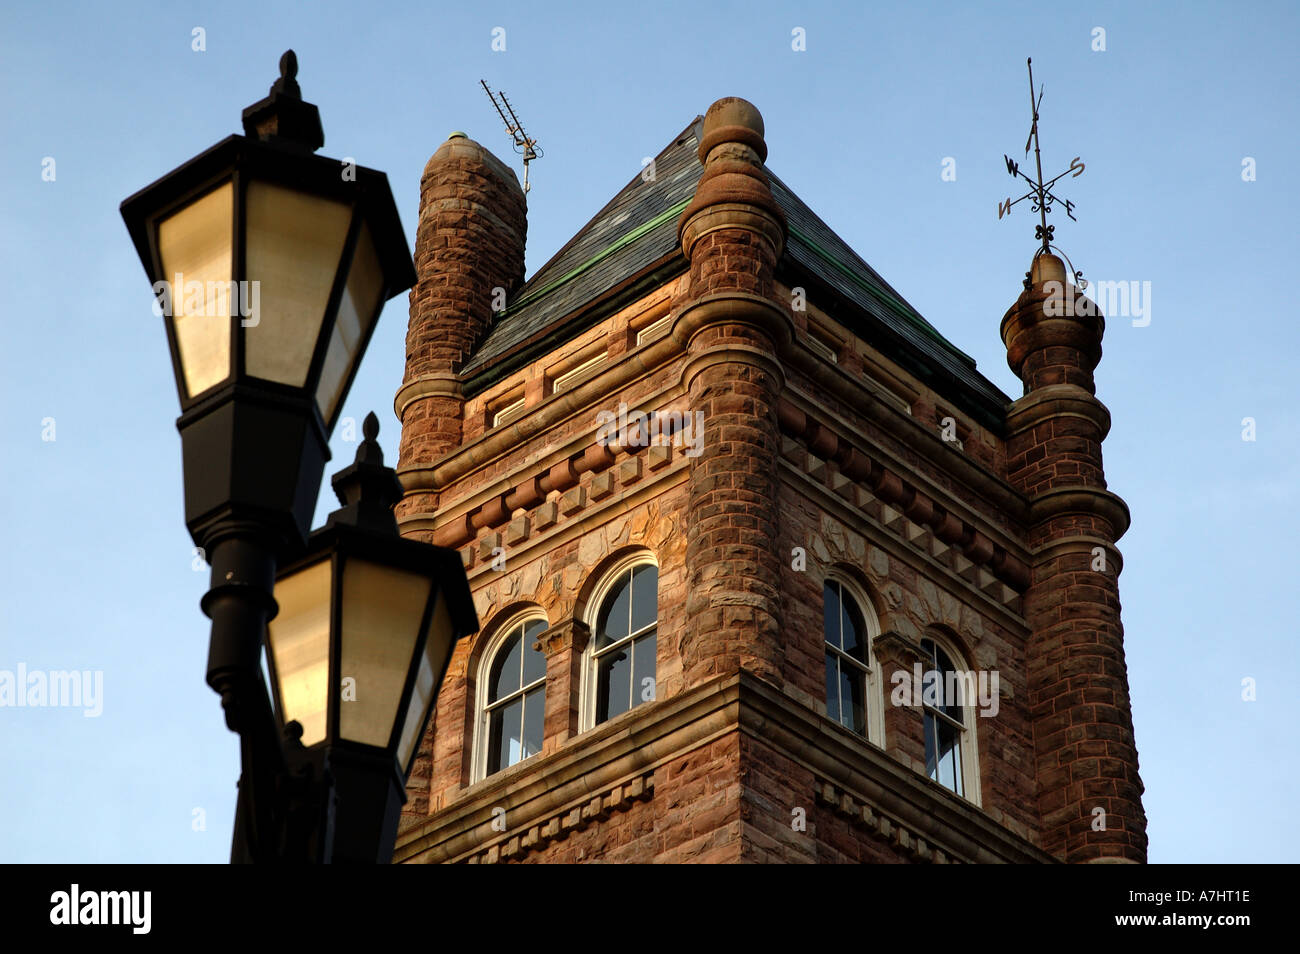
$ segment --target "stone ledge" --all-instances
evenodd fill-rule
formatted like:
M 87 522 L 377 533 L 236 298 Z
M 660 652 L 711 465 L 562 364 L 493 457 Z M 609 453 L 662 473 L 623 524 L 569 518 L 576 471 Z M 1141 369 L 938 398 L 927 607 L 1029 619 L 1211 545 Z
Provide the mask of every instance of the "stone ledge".
M 910 857 L 924 860 L 923 849 L 948 859 L 971 862 L 1052 863 L 1054 858 L 1003 827 L 982 811 L 897 763 L 890 753 L 831 729 L 827 720 L 746 671 L 717 678 L 666 699 L 640 706 L 600 727 L 574 737 L 551 754 L 537 756 L 451 795 L 443 810 L 399 832 L 394 862 L 433 863 L 478 860 L 491 863 L 532 849 L 536 843 L 592 823 L 616 806 L 605 803 L 617 790 L 652 775 L 656 769 L 733 732 L 741 732 L 807 768 L 817 781 L 812 799 L 831 785 L 841 806 L 847 796 L 863 820 L 866 808 L 885 822 L 874 823 L 873 837 L 884 837 Z M 505 833 L 492 828 L 502 809 L 510 823 Z

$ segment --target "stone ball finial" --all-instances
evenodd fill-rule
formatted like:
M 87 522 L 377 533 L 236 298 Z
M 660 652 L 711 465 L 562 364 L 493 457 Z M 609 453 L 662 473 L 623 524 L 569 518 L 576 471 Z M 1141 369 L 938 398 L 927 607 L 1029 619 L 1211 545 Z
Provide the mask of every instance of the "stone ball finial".
M 765 161 L 767 154 L 764 124 L 760 111 L 751 103 L 739 97 L 725 97 L 717 100 L 709 107 L 705 115 L 698 153 L 701 163 L 705 163 L 711 150 L 724 142 L 738 142 L 750 146 L 758 155 L 759 161 Z

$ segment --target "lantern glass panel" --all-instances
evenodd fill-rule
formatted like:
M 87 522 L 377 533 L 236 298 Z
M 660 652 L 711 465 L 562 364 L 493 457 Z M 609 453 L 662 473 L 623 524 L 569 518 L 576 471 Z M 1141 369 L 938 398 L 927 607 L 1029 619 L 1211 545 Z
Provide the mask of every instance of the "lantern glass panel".
M 327 558 L 302 570 L 283 577 L 276 584 L 274 594 L 279 607 L 278 615 L 267 625 L 275 679 L 278 685 L 284 724 L 296 719 L 303 727 L 302 745 L 309 746 L 325 740 L 329 684 L 331 585 L 331 560 Z
M 398 763 L 403 771 L 407 770 L 426 721 L 441 678 L 455 641 L 451 616 L 445 597 L 439 592 L 416 675 L 413 693 L 406 712 L 397 752 Z
M 158 239 L 163 281 L 170 283 L 170 310 L 186 393 L 189 399 L 228 379 L 231 369 L 231 316 L 233 217 L 233 185 L 228 181 L 160 222 Z
M 363 224 L 360 229 L 351 267 L 330 340 L 315 397 L 323 420 L 328 424 L 333 418 L 358 356 L 358 351 L 382 308 L 383 271 L 368 227 Z
M 248 375 L 296 387 L 305 386 L 329 299 L 339 269 L 352 211 L 349 204 L 257 180 L 248 184 L 246 203 L 245 276 L 249 284 L 239 289 L 245 305 L 245 370 Z
M 381 748 L 388 746 L 398 719 L 398 711 L 433 583 L 426 575 L 354 558 L 345 561 L 342 589 L 341 680 L 350 680 L 340 702 L 340 738 Z

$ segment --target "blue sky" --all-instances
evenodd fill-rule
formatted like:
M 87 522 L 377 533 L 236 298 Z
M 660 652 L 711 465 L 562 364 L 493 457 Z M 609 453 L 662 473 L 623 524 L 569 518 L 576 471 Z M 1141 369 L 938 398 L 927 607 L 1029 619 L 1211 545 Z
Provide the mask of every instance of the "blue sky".
M 705 3 L 605 4 L 227 3 L 7 4 L 0 13 L 0 261 L 8 295 L 0 370 L 0 670 L 102 670 L 104 710 L 0 709 L 0 861 L 226 861 L 239 751 L 203 678 L 209 628 L 197 604 L 207 585 L 184 526 L 176 396 L 161 324 L 117 208 L 122 199 L 240 127 L 240 110 L 265 95 L 286 47 L 297 51 L 304 97 L 320 106 L 328 154 L 388 172 L 410 242 L 414 239 L 422 165 L 454 128 L 514 161 L 478 79 L 505 90 L 546 153 L 532 168 L 527 253 L 530 274 L 716 97 L 742 95 L 765 115 L 770 167 L 1007 394 L 1020 393 L 997 333 L 1035 248 L 1027 202 L 1000 222 L 995 211 L 1011 188 L 1002 155 L 1020 156 L 1028 126 L 1027 55 L 1045 88 L 1041 128 L 1045 172 L 1055 175 L 1080 155 L 1088 169 L 1059 190 L 1076 203 L 1077 224 L 1056 213 L 1057 242 L 1090 280 L 1150 282 L 1149 325 L 1109 315 L 1097 386 L 1115 421 L 1105 446 L 1107 481 L 1133 510 L 1120 585 L 1152 862 L 1298 860 L 1300 840 L 1290 807 L 1299 777 L 1290 703 L 1299 674 L 1291 541 L 1300 537 L 1297 497 L 1297 324 L 1286 302 L 1296 260 L 1297 176 L 1298 9 L 1292 4 L 1013 4 Z M 391 463 L 398 443 L 391 398 L 401 380 L 407 301 L 388 304 L 343 413 L 357 419 L 376 409 Z M 330 473 L 355 453 L 336 430 Z M 505 28 L 506 51 L 491 50 L 493 27 Z M 204 29 L 206 51 L 192 50 L 193 29 Z M 794 28 L 805 30 L 806 50 L 791 49 Z M 1245 417 L 1255 419 L 1256 440 L 1242 440 Z M 1242 700 L 1245 679 L 1255 679 L 1256 701 Z M 1095 27 L 1105 29 L 1105 51 L 1093 50 Z M 945 158 L 955 160 L 956 180 L 942 179 Z M 334 505 L 326 483 L 318 518 Z

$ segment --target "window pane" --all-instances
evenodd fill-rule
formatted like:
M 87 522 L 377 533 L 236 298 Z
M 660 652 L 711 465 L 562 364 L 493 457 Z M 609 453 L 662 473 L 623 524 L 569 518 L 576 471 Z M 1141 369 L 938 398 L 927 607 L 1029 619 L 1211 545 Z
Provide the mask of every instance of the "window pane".
M 836 657 L 833 653 L 827 652 L 825 661 L 826 667 L 827 713 L 829 718 L 837 722 L 840 721 L 839 680 L 838 673 L 838 665 Z
M 824 584 L 823 596 L 824 612 L 824 638 L 827 643 L 838 648 L 841 645 L 839 631 L 841 613 L 838 585 L 829 581 Z
M 841 723 L 854 731 L 866 735 L 865 715 L 863 705 L 864 675 L 849 663 L 840 662 L 841 686 L 841 697 L 843 709 L 841 716 Z
M 497 652 L 489 679 L 490 693 L 489 702 L 495 701 L 520 688 L 520 675 L 522 640 L 522 627 L 517 627 Z
M 842 647 L 846 653 L 863 662 L 867 663 L 865 621 L 861 609 L 850 595 L 841 591 L 841 629 Z
M 621 574 L 620 580 L 611 591 L 601 609 L 595 639 L 595 649 L 600 649 L 624 637 L 629 635 L 629 610 L 631 573 Z
M 938 766 L 938 781 L 946 787 L 955 792 L 960 793 L 958 777 L 958 756 L 957 751 L 960 733 L 956 728 L 946 723 L 941 723 L 937 725 L 938 734 L 939 753 Z
M 540 687 L 524 695 L 523 737 L 523 758 L 541 753 L 544 730 L 544 688 Z
M 539 650 L 534 649 L 533 645 L 548 627 L 546 621 L 540 620 L 529 621 L 525 626 L 522 640 L 523 648 L 523 674 L 521 686 L 526 686 L 546 676 L 546 656 Z
M 489 743 L 489 774 L 510 766 L 519 760 L 522 746 L 521 733 L 521 722 L 523 711 L 523 697 L 516 699 L 492 713 Z
M 946 715 L 958 722 L 964 722 L 964 706 L 969 700 L 965 699 L 964 680 L 956 678 L 957 668 L 947 654 L 936 646 L 935 653 L 938 668 L 942 675 L 942 703 L 940 707 Z
M 951 729 L 953 736 L 951 753 L 954 769 L 954 791 L 959 795 L 964 795 L 964 789 L 961 753 L 961 730 Z
M 631 675 L 630 645 L 626 645 L 601 657 L 598 662 L 597 673 L 597 685 L 598 689 L 596 721 L 603 722 L 628 710 L 630 701 Z
M 633 669 L 632 700 L 633 706 L 646 702 L 653 701 L 656 697 L 656 662 L 657 642 L 655 630 L 633 641 Z
M 658 568 L 650 563 L 633 568 L 632 572 L 631 617 L 631 632 L 636 632 L 654 623 L 657 618 L 657 586 Z
M 936 717 L 929 713 L 925 713 L 924 721 L 926 773 L 931 779 L 938 780 L 937 765 L 937 754 Z

